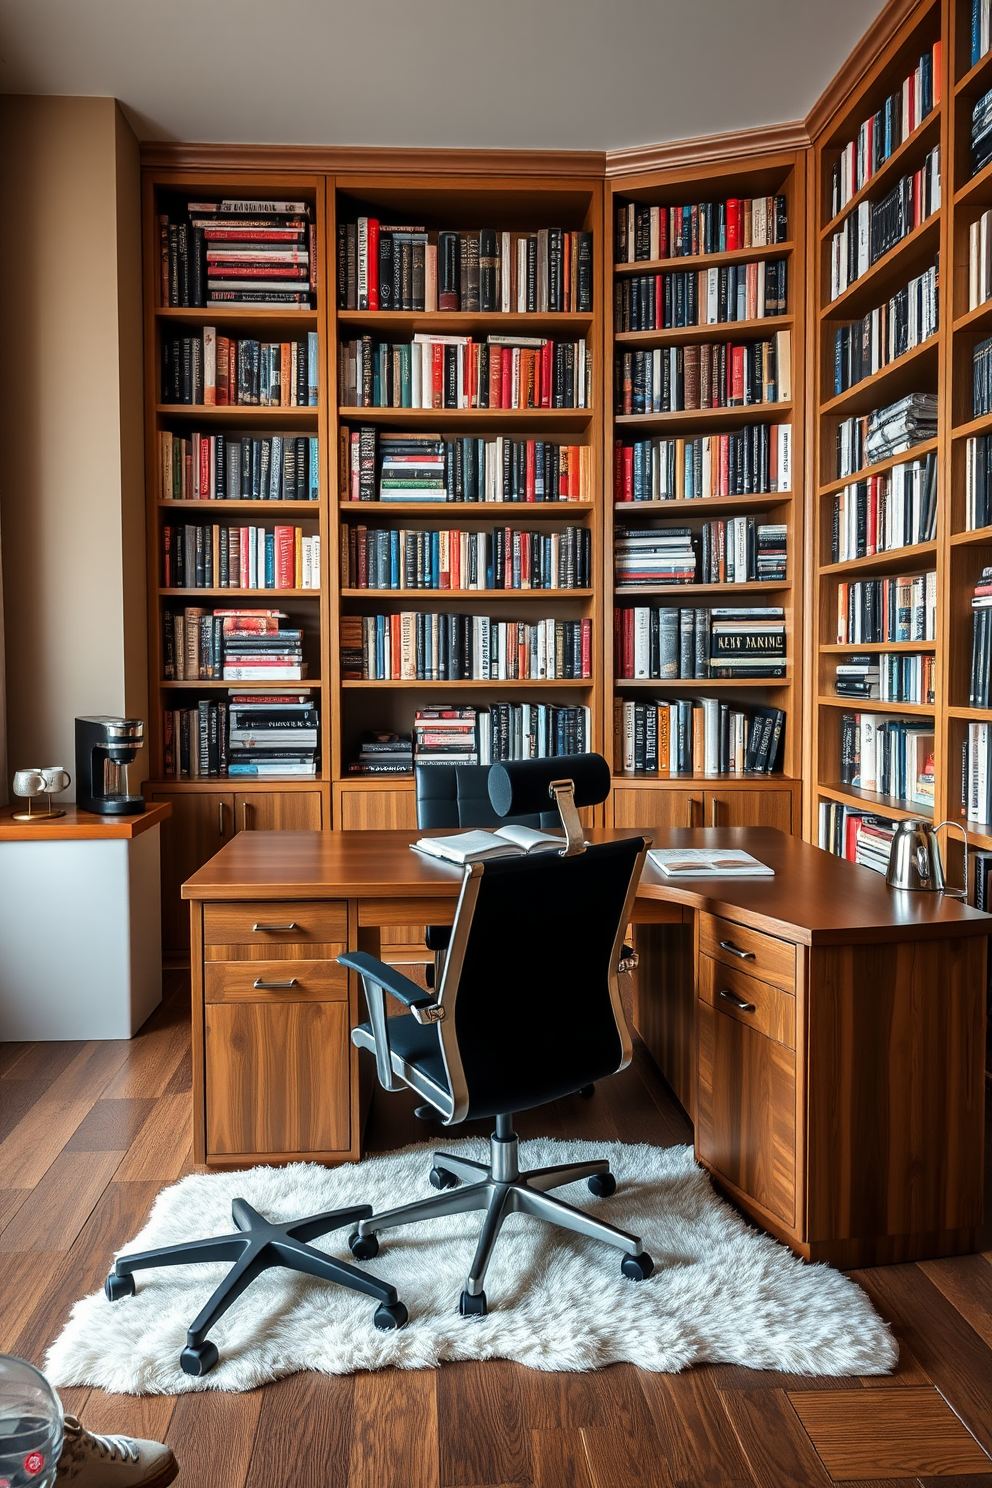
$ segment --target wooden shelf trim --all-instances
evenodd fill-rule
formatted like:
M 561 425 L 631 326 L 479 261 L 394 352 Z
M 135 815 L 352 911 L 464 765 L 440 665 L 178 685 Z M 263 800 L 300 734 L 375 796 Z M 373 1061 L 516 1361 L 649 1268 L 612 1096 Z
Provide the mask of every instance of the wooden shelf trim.
M 584 516 L 597 509 L 594 501 L 534 502 L 362 502 L 340 500 L 338 504 L 342 515 L 357 515 L 371 512 L 375 516 L 396 516 L 403 514 L 422 516 L 454 517 L 458 520 L 464 517 L 489 519 L 493 518 L 504 524 L 504 513 L 513 513 L 517 519 L 548 519 L 572 516 Z
M 310 517 L 319 521 L 321 517 L 320 503 L 316 501 L 288 501 L 240 499 L 236 500 L 204 499 L 194 499 L 176 500 L 160 499 L 157 504 L 161 511 L 194 512 L 204 514 L 223 511 L 240 515 L 261 512 L 274 517 L 281 513 Z
M 820 566 L 819 572 L 822 577 L 840 575 L 850 572 L 859 575 L 876 570 L 880 572 L 915 566 L 927 558 L 934 558 L 938 552 L 936 540 L 880 552 L 862 557 Z
M 319 678 L 308 677 L 299 682 L 281 681 L 244 682 L 219 679 L 179 680 L 160 680 L 155 685 L 162 690 L 183 690 L 200 689 L 240 691 L 272 691 L 276 692 L 299 691 L 308 688 L 319 689 L 321 684 Z
M 787 661 L 787 676 L 777 678 L 714 678 L 710 677 L 690 679 L 632 679 L 614 678 L 614 688 L 625 690 L 629 688 L 646 689 L 660 689 L 676 688 L 708 691 L 713 689 L 732 690 L 741 688 L 750 689 L 758 688 L 779 690 L 791 687 L 792 683 Z
M 764 261 L 793 255 L 796 245 L 793 241 L 784 243 L 704 254 L 684 255 L 673 258 L 625 263 L 614 263 L 614 273 L 625 277 L 659 273 L 688 271 L 753 261 Z
M 614 332 L 614 342 L 616 346 L 646 349 L 669 344 L 691 344 L 713 341 L 720 343 L 742 339 L 769 340 L 775 331 L 791 329 L 795 323 L 794 315 L 780 315 L 747 320 L 681 327 L 659 328 L 648 330 Z
M 778 423 L 790 420 L 794 406 L 792 401 L 783 402 L 740 405 L 724 408 L 705 408 L 654 413 L 616 415 L 614 421 L 618 428 L 642 429 L 667 428 L 684 424 L 688 426 L 704 426 L 709 423 L 730 428 L 741 421 Z M 722 431 L 715 427 L 714 432 Z
M 420 311 L 362 311 L 337 309 L 336 314 L 337 325 L 344 328 L 356 327 L 368 332 L 378 329 L 401 334 L 428 333 L 472 334 L 473 330 L 501 334 L 515 331 L 534 334 L 542 328 L 550 328 L 551 334 L 567 339 L 579 338 L 595 324 L 596 314 L 592 312 L 504 312 Z
M 864 467 L 845 477 L 838 477 L 818 487 L 818 495 L 822 496 L 836 494 L 847 486 L 867 480 L 873 476 L 885 473 L 900 464 L 910 463 L 936 451 L 938 447 L 938 440 L 934 438 L 915 445 L 909 450 Z
M 790 581 L 749 581 L 737 583 L 708 583 L 637 585 L 615 586 L 614 593 L 619 598 L 628 598 L 640 595 L 649 596 L 687 594 L 685 595 L 746 593 L 750 594 L 783 592 L 792 589 Z
M 935 640 L 925 641 L 862 643 L 829 643 L 821 644 L 818 649 L 822 653 L 832 654 L 897 652 L 902 653 L 928 652 L 936 650 Z
M 178 597 L 245 598 L 256 599 L 263 598 L 320 599 L 321 591 L 317 589 L 223 588 L 168 588 L 160 586 L 157 592 L 163 598 Z
M 935 718 L 936 708 L 934 704 L 920 704 L 905 702 L 885 702 L 878 699 L 851 698 L 831 695 L 817 697 L 818 705 L 859 713 L 873 713 L 898 717 L 902 714 Z
M 462 589 L 440 588 L 386 589 L 360 588 L 341 588 L 341 597 L 347 599 L 416 599 L 422 601 L 473 599 L 471 600 L 531 600 L 537 598 L 541 600 L 579 600 L 591 598 L 595 591 L 589 588 L 576 589 L 554 588 L 546 589 L 530 587 L 518 589 Z
M 845 390 L 820 405 L 820 415 L 827 416 L 858 412 L 851 406 L 860 402 L 870 392 L 877 392 L 876 406 L 883 406 L 888 401 L 884 395 L 885 383 L 896 376 L 903 376 L 907 369 L 926 359 L 936 361 L 940 333 L 935 333 L 921 343 Z
M 466 679 L 443 681 L 407 680 L 370 680 L 343 680 L 340 685 L 344 689 L 453 689 L 462 690 L 471 689 L 491 691 L 495 689 L 557 689 L 590 690 L 594 685 L 593 680 L 546 679 L 528 680 Z
M 927 806 L 913 804 L 901 799 L 880 794 L 849 785 L 837 784 L 819 784 L 815 787 L 818 795 L 858 809 L 865 809 L 866 814 L 885 815 L 896 819 L 921 818 L 933 820 L 933 809 Z
M 786 491 L 735 496 L 649 501 L 614 502 L 614 511 L 617 516 L 652 516 L 661 515 L 682 516 L 697 515 L 703 519 L 710 513 L 726 512 L 731 514 L 763 509 L 770 506 L 791 505 L 794 498 L 792 492 Z

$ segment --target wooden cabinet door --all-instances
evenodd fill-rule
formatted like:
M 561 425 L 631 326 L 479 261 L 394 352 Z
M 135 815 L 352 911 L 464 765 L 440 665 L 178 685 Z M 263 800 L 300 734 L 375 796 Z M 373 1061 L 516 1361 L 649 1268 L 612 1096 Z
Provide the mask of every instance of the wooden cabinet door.
M 207 1003 L 205 1010 L 206 1143 L 207 1159 L 246 1154 L 317 1154 L 338 1151 L 350 1147 L 350 1054 L 348 1002 L 243 1002 Z
M 613 826 L 621 828 L 658 828 L 697 827 L 703 825 L 703 790 L 655 789 L 644 787 L 617 786 L 612 792 Z
M 170 956 L 189 952 L 190 905 L 179 897 L 182 883 L 224 846 L 234 835 L 234 796 L 229 793 L 182 793 L 156 792 L 148 799 L 171 803 L 173 813 L 161 825 L 161 866 L 163 951 Z
M 345 830 L 386 829 L 406 829 L 413 830 L 417 827 L 415 794 L 412 788 L 389 790 L 347 790 L 340 793 L 340 819 L 336 825 Z
M 701 1001 L 697 1002 L 697 1079 L 695 1125 L 697 1154 L 721 1175 L 790 1227 L 795 1223 L 796 1195 L 796 1076 L 794 1051 Z
M 320 792 L 270 791 L 266 792 L 236 792 L 234 799 L 236 830 L 320 830 L 322 826 L 322 804 Z
M 773 827 L 791 834 L 793 792 L 785 790 L 706 790 L 705 795 L 705 821 L 696 824 L 721 827 Z

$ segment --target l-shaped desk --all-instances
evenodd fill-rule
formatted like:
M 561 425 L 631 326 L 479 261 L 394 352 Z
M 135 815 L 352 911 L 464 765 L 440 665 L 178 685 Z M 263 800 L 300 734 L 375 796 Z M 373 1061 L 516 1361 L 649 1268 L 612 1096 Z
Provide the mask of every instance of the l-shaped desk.
M 672 882 L 647 865 L 633 915 L 638 950 L 634 1020 L 642 1039 L 695 1124 L 695 1153 L 727 1195 L 754 1221 L 805 1257 L 849 1267 L 974 1251 L 983 1219 L 984 1069 L 988 916 L 945 896 L 890 890 L 882 878 L 773 829 L 650 830 L 656 846 L 745 848 L 775 870 L 771 879 Z M 364 1016 L 358 980 L 335 962 L 344 949 L 378 952 L 382 927 L 452 921 L 461 871 L 410 851 L 410 831 L 241 832 L 182 887 L 191 908 L 195 1157 L 216 1168 L 299 1160 L 335 1162 L 359 1158 L 368 1071 L 350 1042 L 350 1028 Z M 596 828 L 590 841 L 630 835 L 626 830 Z

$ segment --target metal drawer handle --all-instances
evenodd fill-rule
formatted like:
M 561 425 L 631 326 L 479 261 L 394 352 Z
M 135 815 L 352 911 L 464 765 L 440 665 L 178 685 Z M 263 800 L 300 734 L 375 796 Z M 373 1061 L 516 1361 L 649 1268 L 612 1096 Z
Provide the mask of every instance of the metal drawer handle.
M 754 952 L 742 950 L 729 941 L 721 940 L 718 946 L 741 960 L 756 960 Z
M 284 981 L 275 981 L 267 982 L 260 978 L 254 981 L 253 986 L 256 989 L 267 989 L 272 990 L 292 988 L 298 984 L 298 979 L 294 977 Z
M 252 928 L 254 932 L 285 932 L 292 931 L 298 928 L 297 922 L 289 922 L 284 924 L 259 922 L 254 924 Z
M 755 1012 L 755 1005 L 746 1001 L 735 994 L 727 990 L 720 990 L 719 995 L 720 998 L 729 1002 L 740 1011 L 745 1012 Z

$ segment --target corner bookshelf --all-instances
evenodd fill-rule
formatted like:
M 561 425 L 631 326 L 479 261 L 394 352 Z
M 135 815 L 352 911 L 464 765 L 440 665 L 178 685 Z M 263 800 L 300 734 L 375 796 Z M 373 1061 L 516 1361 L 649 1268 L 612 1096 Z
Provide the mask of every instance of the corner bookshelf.
M 806 151 L 788 150 L 612 179 L 604 225 L 613 263 L 604 297 L 606 440 L 603 481 L 613 519 L 605 522 L 604 592 L 609 598 L 605 642 L 605 747 L 614 772 L 613 819 L 616 826 L 655 824 L 662 827 L 770 825 L 798 833 L 800 825 L 802 738 L 802 631 L 805 311 Z M 632 605 L 665 608 L 782 607 L 785 620 L 785 675 L 781 677 L 695 678 L 633 680 L 624 677 L 614 643 L 613 609 Z M 781 710 L 785 716 L 778 766 L 773 774 L 737 771 L 706 773 L 697 758 L 692 772 L 624 770 L 619 716 L 623 703 L 642 699 L 663 704 L 702 696 L 716 699 L 752 717 L 754 706 Z M 667 412 L 618 412 L 617 368 L 625 352 L 766 341 L 782 331 L 791 337 L 790 394 L 788 400 L 691 408 Z M 745 493 L 617 501 L 615 446 L 647 438 L 703 439 L 761 425 L 788 425 L 791 429 L 791 489 L 769 489 L 771 482 L 749 482 Z M 631 277 L 731 269 L 778 260 L 786 263 L 785 313 L 645 330 L 620 329 L 622 284 Z M 623 205 L 660 208 L 784 196 L 787 222 L 784 240 L 770 242 L 760 233 L 759 246 L 617 262 L 616 210 Z M 739 517 L 786 527 L 786 578 L 769 581 L 702 583 L 698 544 L 703 525 Z M 696 582 L 645 586 L 616 585 L 613 546 L 617 528 L 632 525 L 646 531 L 687 526 L 697 547 Z
M 960 247 L 954 251 L 952 198 L 961 176 L 955 161 L 948 5 L 924 0 L 913 9 L 813 141 L 810 222 L 813 454 L 807 483 L 811 536 L 811 661 L 808 671 L 809 777 L 805 834 L 814 842 L 851 855 L 858 813 L 887 824 L 913 815 L 941 821 L 953 797 L 955 769 L 948 741 L 948 680 L 954 633 L 966 619 L 951 620 L 956 589 L 970 629 L 970 607 L 965 585 L 977 555 L 951 545 L 952 453 L 950 358 L 954 321 L 962 302 Z M 937 329 L 861 378 L 837 372 L 838 332 L 884 306 L 937 263 Z M 884 202 L 901 180 L 926 169 L 939 149 L 940 203 L 928 212 L 925 191 L 914 225 L 884 251 L 884 238 L 858 277 L 838 294 L 832 279 L 833 242 L 852 219 Z M 834 197 L 834 172 L 864 123 L 878 114 L 927 54 L 933 59 L 933 106 L 841 206 Z M 841 474 L 839 432 L 842 421 L 861 419 L 912 394 L 935 397 L 935 434 L 880 460 L 852 459 Z M 929 582 L 936 603 L 931 617 L 911 617 L 912 639 L 896 630 L 891 640 L 842 638 L 840 612 L 854 585 L 877 580 L 880 603 L 889 604 L 896 592 L 893 580 L 917 580 L 914 601 Z M 929 801 L 923 764 L 895 795 L 875 790 L 874 755 L 854 759 L 867 730 L 884 720 L 921 739 L 912 746 L 933 757 L 934 806 Z M 911 658 L 923 677 L 933 665 L 933 693 L 899 686 L 894 702 L 875 697 L 838 696 L 836 668 L 858 656 L 893 671 Z M 935 515 L 930 524 L 882 526 L 891 514 L 871 505 L 883 488 L 894 511 L 893 482 L 911 480 L 906 470 L 915 463 L 935 466 Z M 960 332 L 960 363 L 970 405 L 970 349 L 981 327 Z M 967 228 L 964 232 L 963 303 L 967 306 Z M 962 671 L 966 694 L 969 652 Z M 961 19 L 971 9 L 961 0 Z
M 450 700 L 456 705 L 544 702 L 590 708 L 590 749 L 602 748 L 603 605 L 598 576 L 602 569 L 602 351 L 601 310 L 603 246 L 601 234 L 603 187 L 601 178 L 500 174 L 467 176 L 382 174 L 340 175 L 329 181 L 325 284 L 335 286 L 337 225 L 366 217 L 416 225 L 428 231 L 531 233 L 552 227 L 592 233 L 593 303 L 590 312 L 383 311 L 340 308 L 336 295 L 325 299 L 330 448 L 338 453 L 339 480 L 335 480 L 328 531 L 329 596 L 332 616 L 452 611 L 517 621 L 590 619 L 592 631 L 592 676 L 583 681 L 344 681 L 337 644 L 332 644 L 329 665 L 331 705 L 328 737 L 335 827 L 415 827 L 413 775 L 380 777 L 350 774 L 363 731 L 383 729 L 409 735 L 417 709 Z M 489 335 L 585 339 L 591 362 L 591 396 L 585 408 L 413 408 L 345 406 L 337 391 L 339 346 L 365 337 L 391 345 L 410 342 L 417 333 L 468 336 L 482 342 Z M 589 447 L 590 490 L 586 501 L 386 503 L 376 500 L 353 501 L 341 478 L 342 430 L 366 425 L 383 432 L 432 431 L 444 439 L 505 436 Z M 341 545 L 358 524 L 372 528 L 485 531 L 497 526 L 550 532 L 577 525 L 590 532 L 592 583 L 585 589 L 376 589 L 348 587 L 342 580 Z

